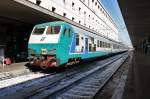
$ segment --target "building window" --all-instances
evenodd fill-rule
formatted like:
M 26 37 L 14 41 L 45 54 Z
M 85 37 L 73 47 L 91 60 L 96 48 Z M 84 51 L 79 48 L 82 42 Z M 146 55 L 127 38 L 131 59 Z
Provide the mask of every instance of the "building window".
M 41 4 L 41 0 L 36 0 L 36 4 L 39 6 Z
M 63 16 L 66 17 L 66 13 L 63 13 Z
M 72 2 L 72 7 L 74 7 L 74 2 Z
M 74 21 L 74 17 L 72 17 L 72 21 Z
M 63 0 L 64 5 L 65 4 L 65 0 Z
M 52 7 L 52 12 L 55 12 L 56 8 L 54 7 Z
M 97 4 L 97 2 L 95 2 L 95 7 Z
M 81 23 L 81 21 L 78 22 Z
M 79 15 L 81 12 L 81 8 L 79 6 Z
M 82 40 L 85 38 L 81 37 Z
M 100 11 L 102 11 L 102 8 L 100 8 Z

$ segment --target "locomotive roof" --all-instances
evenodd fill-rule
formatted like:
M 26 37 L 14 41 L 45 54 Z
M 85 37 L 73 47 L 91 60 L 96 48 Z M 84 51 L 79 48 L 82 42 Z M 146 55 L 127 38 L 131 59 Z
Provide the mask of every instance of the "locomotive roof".
M 63 21 L 55 21 L 53 22 L 48 22 L 40 24 L 35 25 L 35 27 L 41 27 L 42 26 L 43 27 L 52 25 L 53 26 L 58 25 L 67 24 L 69 24 Z

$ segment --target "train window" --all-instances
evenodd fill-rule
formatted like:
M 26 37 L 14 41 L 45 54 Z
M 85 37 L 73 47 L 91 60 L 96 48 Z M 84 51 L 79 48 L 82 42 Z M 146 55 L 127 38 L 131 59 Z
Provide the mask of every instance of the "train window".
M 40 35 L 44 33 L 45 29 L 45 27 L 38 27 L 34 29 L 33 34 L 38 35 Z
M 93 51 L 96 51 L 96 44 L 94 44 Z
M 99 47 L 99 40 L 97 40 L 97 47 Z
M 102 42 L 102 46 L 104 49 L 104 42 Z
M 102 47 L 102 41 L 100 41 L 100 47 Z
M 108 47 L 110 48 L 110 43 L 108 43 Z
M 93 51 L 92 50 L 92 44 L 89 44 L 89 52 Z
M 95 2 L 95 7 L 97 4 L 97 2 Z
M 47 30 L 46 34 L 59 34 L 60 30 L 61 27 L 59 26 L 49 26 Z
M 80 45 L 79 44 L 79 36 L 80 35 L 76 34 L 76 46 Z
M 92 36 L 91 39 L 92 44 L 94 44 L 94 38 Z

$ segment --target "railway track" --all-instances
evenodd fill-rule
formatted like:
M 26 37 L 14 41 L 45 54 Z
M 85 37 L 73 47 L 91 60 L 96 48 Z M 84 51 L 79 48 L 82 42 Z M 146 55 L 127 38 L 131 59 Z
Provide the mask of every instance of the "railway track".
M 72 96 L 71 96 L 70 91 L 72 92 L 71 89 L 74 90 L 74 89 L 77 84 L 85 85 L 84 82 L 84 80 L 89 79 L 91 79 L 87 77 L 95 78 L 97 76 L 90 77 L 93 75 L 97 75 L 93 72 L 100 72 L 96 74 L 98 74 L 105 73 L 105 69 L 112 66 L 111 64 L 117 60 L 121 62 L 120 57 L 122 60 L 126 58 L 121 57 L 125 55 L 125 52 L 124 54 L 118 55 L 105 60 L 98 63 L 100 65 L 94 66 L 90 66 L 85 69 L 73 71 L 69 71 L 52 75 L 48 74 L 44 76 L 19 84 L 9 87 L 0 89 L 0 98 L 7 98 L 11 99 L 24 98 L 37 98 L 41 99 L 44 98 L 52 98 L 50 97 L 57 98 L 61 98 L 66 97 L 65 99 L 68 97 L 73 97 L 75 97 L 73 93 Z M 118 67 L 114 70 L 118 70 L 116 69 L 119 68 L 119 64 Z M 97 82 L 99 81 L 95 81 L 95 83 Z M 104 84 L 100 84 L 101 86 Z M 110 74 L 109 72 L 107 75 Z M 94 82 L 90 82 L 93 83 L 94 85 Z M 108 69 L 107 69 L 108 71 L 110 70 Z M 109 78 L 108 76 L 107 80 Z M 120 63 L 115 63 L 118 64 Z M 114 64 L 113 67 L 115 66 Z M 86 87 L 88 90 L 87 86 Z M 83 87 L 78 87 L 81 88 Z M 99 77 L 98 75 L 97 77 Z M 106 78 L 105 76 L 104 78 Z M 101 82 L 103 82 L 102 80 Z M 86 85 L 88 85 L 87 83 Z M 78 91 L 77 93 L 79 93 Z M 81 94 L 80 96 L 82 96 Z M 108 61 L 110 62 L 107 62 Z M 83 83 L 80 83 L 81 82 Z
M 91 99 L 95 95 L 97 91 L 103 87 L 106 82 L 107 82 L 120 66 L 127 57 L 126 55 L 126 57 L 122 57 L 119 60 L 115 59 L 107 63 L 100 67 L 95 68 L 92 70 L 88 71 L 73 78 L 68 78 L 58 82 L 53 85 L 49 86 L 43 90 L 42 91 L 38 91 L 33 95 L 26 98 L 37 99 L 49 98 L 52 99 Z

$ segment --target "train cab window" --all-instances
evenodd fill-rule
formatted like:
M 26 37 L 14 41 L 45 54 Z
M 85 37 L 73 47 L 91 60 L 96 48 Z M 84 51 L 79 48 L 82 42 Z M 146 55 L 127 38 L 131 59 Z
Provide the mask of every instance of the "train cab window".
M 44 33 L 45 29 L 45 27 L 37 27 L 33 30 L 33 34 L 38 35 L 42 35 Z
M 76 46 L 79 46 L 79 36 L 80 35 L 76 34 Z
M 59 34 L 60 30 L 61 27 L 59 26 L 49 26 L 46 32 L 46 34 Z

